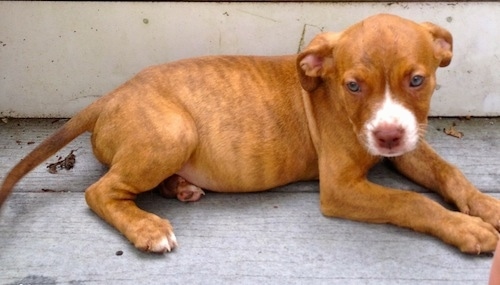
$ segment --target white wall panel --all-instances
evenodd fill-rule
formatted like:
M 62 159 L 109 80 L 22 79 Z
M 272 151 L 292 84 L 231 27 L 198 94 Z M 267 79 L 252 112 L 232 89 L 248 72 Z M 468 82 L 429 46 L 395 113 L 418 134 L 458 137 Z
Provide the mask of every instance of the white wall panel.
M 0 117 L 69 117 L 95 99 L 111 90 L 146 66 L 187 57 L 211 54 L 248 54 L 271 55 L 295 53 L 317 33 L 323 30 L 339 31 L 367 16 L 381 12 L 392 13 L 419 21 L 430 21 L 443 26 L 453 32 L 455 56 L 451 65 L 438 73 L 439 86 L 432 103 L 432 115 L 500 115 L 500 2 L 424 3 L 185 3 L 165 2 L 161 3 L 139 2 L 16 2 L 2 1 L 0 5 Z

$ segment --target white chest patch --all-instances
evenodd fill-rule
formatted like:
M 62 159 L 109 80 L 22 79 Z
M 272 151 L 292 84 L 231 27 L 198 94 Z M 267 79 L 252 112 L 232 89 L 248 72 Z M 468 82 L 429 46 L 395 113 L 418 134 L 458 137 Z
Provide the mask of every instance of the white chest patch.
M 415 115 L 407 108 L 393 100 L 391 92 L 386 90 L 385 98 L 380 108 L 374 112 L 373 117 L 365 123 L 364 134 L 368 151 L 373 155 L 392 157 L 401 155 L 416 148 L 419 138 L 419 130 L 417 121 Z

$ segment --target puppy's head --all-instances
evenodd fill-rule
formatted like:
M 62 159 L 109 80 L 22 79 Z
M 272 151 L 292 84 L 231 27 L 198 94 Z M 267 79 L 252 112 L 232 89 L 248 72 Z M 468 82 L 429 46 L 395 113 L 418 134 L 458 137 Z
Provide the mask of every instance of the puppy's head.
M 330 89 L 329 94 L 341 103 L 360 140 L 371 154 L 389 157 L 401 155 L 415 148 L 426 125 L 431 96 L 435 88 L 435 72 L 437 68 L 446 66 L 450 63 L 452 55 L 452 38 L 450 33 L 442 28 L 430 23 L 419 24 L 391 15 L 378 15 L 367 19 L 338 34 L 330 33 L 320 33 L 298 57 L 297 62 L 300 80 L 303 88 L 314 96 L 314 90 L 320 87 Z

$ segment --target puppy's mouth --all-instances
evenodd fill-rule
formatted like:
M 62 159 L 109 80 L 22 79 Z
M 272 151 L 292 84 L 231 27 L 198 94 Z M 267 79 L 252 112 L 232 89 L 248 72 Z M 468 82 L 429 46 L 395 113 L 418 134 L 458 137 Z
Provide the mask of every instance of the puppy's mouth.
M 386 99 L 379 109 L 375 111 L 373 117 L 366 122 L 361 135 L 364 142 L 369 153 L 376 156 L 393 157 L 402 155 L 415 149 L 419 140 L 419 125 L 413 112 L 402 105 L 392 100 L 388 95 Z

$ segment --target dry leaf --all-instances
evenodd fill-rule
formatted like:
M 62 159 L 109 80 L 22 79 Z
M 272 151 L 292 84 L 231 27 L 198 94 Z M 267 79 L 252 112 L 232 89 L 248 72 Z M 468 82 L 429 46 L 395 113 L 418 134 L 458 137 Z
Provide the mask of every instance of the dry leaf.
M 455 128 L 455 124 L 454 124 L 449 128 L 444 128 L 444 133 L 450 136 L 452 136 L 457 138 L 461 138 L 465 135 L 461 132 L 456 130 Z
M 56 163 L 51 163 L 47 166 L 49 173 L 53 174 L 57 173 L 57 168 L 69 170 L 73 168 L 76 161 L 76 156 L 72 153 L 76 150 L 71 150 L 70 154 L 68 154 L 63 160 L 61 156 Z

